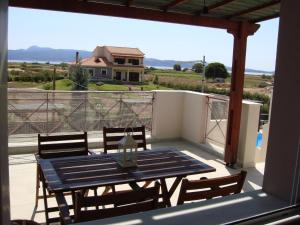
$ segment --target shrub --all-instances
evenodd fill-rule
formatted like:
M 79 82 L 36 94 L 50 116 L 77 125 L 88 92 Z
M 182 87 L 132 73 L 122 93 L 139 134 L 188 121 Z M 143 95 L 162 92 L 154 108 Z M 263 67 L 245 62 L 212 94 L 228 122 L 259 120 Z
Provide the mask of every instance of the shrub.
M 179 64 L 175 64 L 173 67 L 174 70 L 177 71 L 181 71 L 181 65 Z
M 85 72 L 82 68 L 80 64 L 78 64 L 74 66 L 72 71 L 71 74 L 71 79 L 74 83 L 73 89 L 76 90 L 87 90 L 88 82 L 88 73 Z
M 52 84 L 51 83 L 47 83 L 43 85 L 43 89 L 46 90 L 51 90 L 52 88 Z
M 224 64 L 216 62 L 217 63 L 211 63 L 206 67 L 205 72 L 205 76 L 208 78 L 214 78 L 212 79 L 219 78 L 225 78 L 225 80 L 228 76 L 228 72 Z
M 202 73 L 203 71 L 203 64 L 201 63 L 195 63 L 192 68 L 192 70 L 193 70 L 197 73 Z
M 258 85 L 259 88 L 264 88 L 268 86 L 268 83 L 264 82 L 260 82 Z
M 157 75 L 155 75 L 155 77 L 153 81 L 153 85 L 154 84 L 158 85 L 159 83 L 159 79 Z

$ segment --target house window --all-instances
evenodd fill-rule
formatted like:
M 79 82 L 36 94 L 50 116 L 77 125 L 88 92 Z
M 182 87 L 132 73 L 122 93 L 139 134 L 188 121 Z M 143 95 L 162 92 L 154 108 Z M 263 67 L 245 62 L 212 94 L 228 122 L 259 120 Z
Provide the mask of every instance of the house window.
M 107 69 L 102 69 L 101 72 L 102 75 L 107 75 Z
M 91 76 L 94 76 L 94 69 L 90 68 L 88 68 L 84 70 Z
M 115 58 L 114 61 L 115 63 L 120 64 L 125 64 L 125 58 Z
M 129 81 L 134 82 L 139 82 L 139 72 L 129 72 Z
M 128 63 L 132 64 L 133 65 L 139 65 L 139 59 L 128 59 Z

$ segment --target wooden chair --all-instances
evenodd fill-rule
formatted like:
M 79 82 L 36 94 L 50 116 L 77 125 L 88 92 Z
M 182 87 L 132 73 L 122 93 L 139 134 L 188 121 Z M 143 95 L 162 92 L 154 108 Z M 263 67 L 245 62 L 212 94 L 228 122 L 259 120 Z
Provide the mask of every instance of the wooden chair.
M 36 155 L 37 162 L 41 157 L 41 159 L 46 159 L 62 157 L 75 156 L 79 156 L 91 154 L 95 154 L 89 151 L 88 149 L 87 132 L 79 134 L 65 135 L 57 135 L 45 136 L 38 133 L 38 152 Z M 47 198 L 55 196 L 49 195 L 51 194 L 47 195 L 45 188 L 46 185 L 38 163 L 37 163 L 37 167 L 36 190 L 36 196 L 35 207 L 37 208 L 38 204 L 38 200 L 42 198 L 44 199 L 45 208 L 48 208 Z M 40 181 L 43 185 L 43 197 L 39 195 Z M 45 209 L 46 219 L 48 219 L 48 213 Z M 96 190 L 94 190 L 96 195 Z
M 87 197 L 78 192 L 75 195 L 75 203 L 74 214 L 75 222 L 81 222 L 98 219 L 140 212 L 149 210 L 156 209 L 158 203 L 160 184 L 156 181 L 154 187 L 146 188 L 141 188 L 137 190 L 131 191 L 122 191 L 100 196 L 91 196 Z M 112 205 L 115 207 L 108 207 Z M 104 207 L 99 209 L 100 206 Z M 98 207 L 96 209 L 93 207 Z M 84 208 L 85 210 L 81 209 Z
M 182 182 L 178 200 L 177 205 L 180 205 L 187 201 L 191 201 L 207 199 L 211 199 L 217 197 L 240 193 L 242 189 L 245 179 L 247 173 L 246 171 L 242 171 L 237 174 L 224 177 L 209 179 L 206 178 L 198 180 L 193 180 L 183 179 Z
M 117 150 L 118 146 L 117 142 L 121 140 L 124 136 L 124 131 L 133 132 L 133 137 L 138 144 L 138 148 L 142 148 L 143 150 L 147 150 L 146 145 L 145 125 L 140 127 L 126 128 L 111 128 L 103 127 L 103 134 L 104 152 L 106 155 L 109 150 Z
M 111 128 L 103 127 L 103 138 L 104 150 L 104 154 L 106 154 L 111 150 L 117 150 L 118 148 L 118 141 L 120 141 L 124 136 L 124 132 L 128 131 L 129 132 L 133 132 L 133 137 L 137 143 L 138 144 L 138 148 L 142 148 L 143 150 L 147 150 L 146 145 L 146 141 L 145 126 L 140 126 L 142 127 L 124 128 Z M 103 193 L 103 194 L 107 194 L 111 188 L 114 192 L 115 191 L 113 186 L 111 187 L 107 186 L 109 187 L 106 187 Z M 144 185 L 143 186 L 144 188 L 149 186 L 150 185 L 152 181 L 146 181 Z

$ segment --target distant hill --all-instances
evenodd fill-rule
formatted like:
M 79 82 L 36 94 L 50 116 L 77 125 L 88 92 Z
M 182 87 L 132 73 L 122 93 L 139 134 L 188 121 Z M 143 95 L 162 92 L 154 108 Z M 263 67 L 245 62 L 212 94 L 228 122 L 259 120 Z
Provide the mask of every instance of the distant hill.
M 88 51 L 79 50 L 67 49 L 55 49 L 44 47 L 32 46 L 27 49 L 12 50 L 8 50 L 8 60 L 15 60 L 36 61 L 41 61 L 62 62 L 70 62 L 75 60 L 75 56 L 77 51 L 79 52 L 80 57 L 85 58 L 90 56 L 92 52 Z
M 44 62 L 70 62 L 75 60 L 75 55 L 77 51 L 78 51 L 81 58 L 85 58 L 91 56 L 92 52 L 90 51 L 79 50 L 69 49 L 55 49 L 46 47 L 32 46 L 27 49 L 8 50 L 8 60 L 11 61 L 15 60 L 20 61 L 25 60 L 23 61 Z M 147 67 L 169 68 L 173 68 L 173 65 L 177 63 L 181 65 L 182 68 L 187 68 L 191 69 L 193 65 L 199 61 L 195 60 L 189 61 L 164 60 L 150 58 L 145 58 L 144 63 Z M 246 73 L 257 74 L 274 74 L 270 71 L 265 71 L 246 68 Z M 226 68 L 231 71 L 231 66 Z

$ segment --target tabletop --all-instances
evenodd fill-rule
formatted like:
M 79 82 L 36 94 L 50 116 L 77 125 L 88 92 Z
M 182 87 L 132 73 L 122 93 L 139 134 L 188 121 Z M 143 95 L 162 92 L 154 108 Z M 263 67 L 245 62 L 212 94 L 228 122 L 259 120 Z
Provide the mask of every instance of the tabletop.
M 70 191 L 103 186 L 129 183 L 149 180 L 162 179 L 174 177 L 183 177 L 194 174 L 197 174 L 215 171 L 215 168 L 193 158 L 174 148 L 160 148 L 151 150 L 139 151 L 137 154 L 137 162 L 138 166 L 135 168 L 123 168 L 118 165 L 116 158 L 118 153 L 93 155 L 47 159 L 40 159 L 39 162 L 40 166 L 46 181 L 48 190 L 54 192 L 59 192 Z

